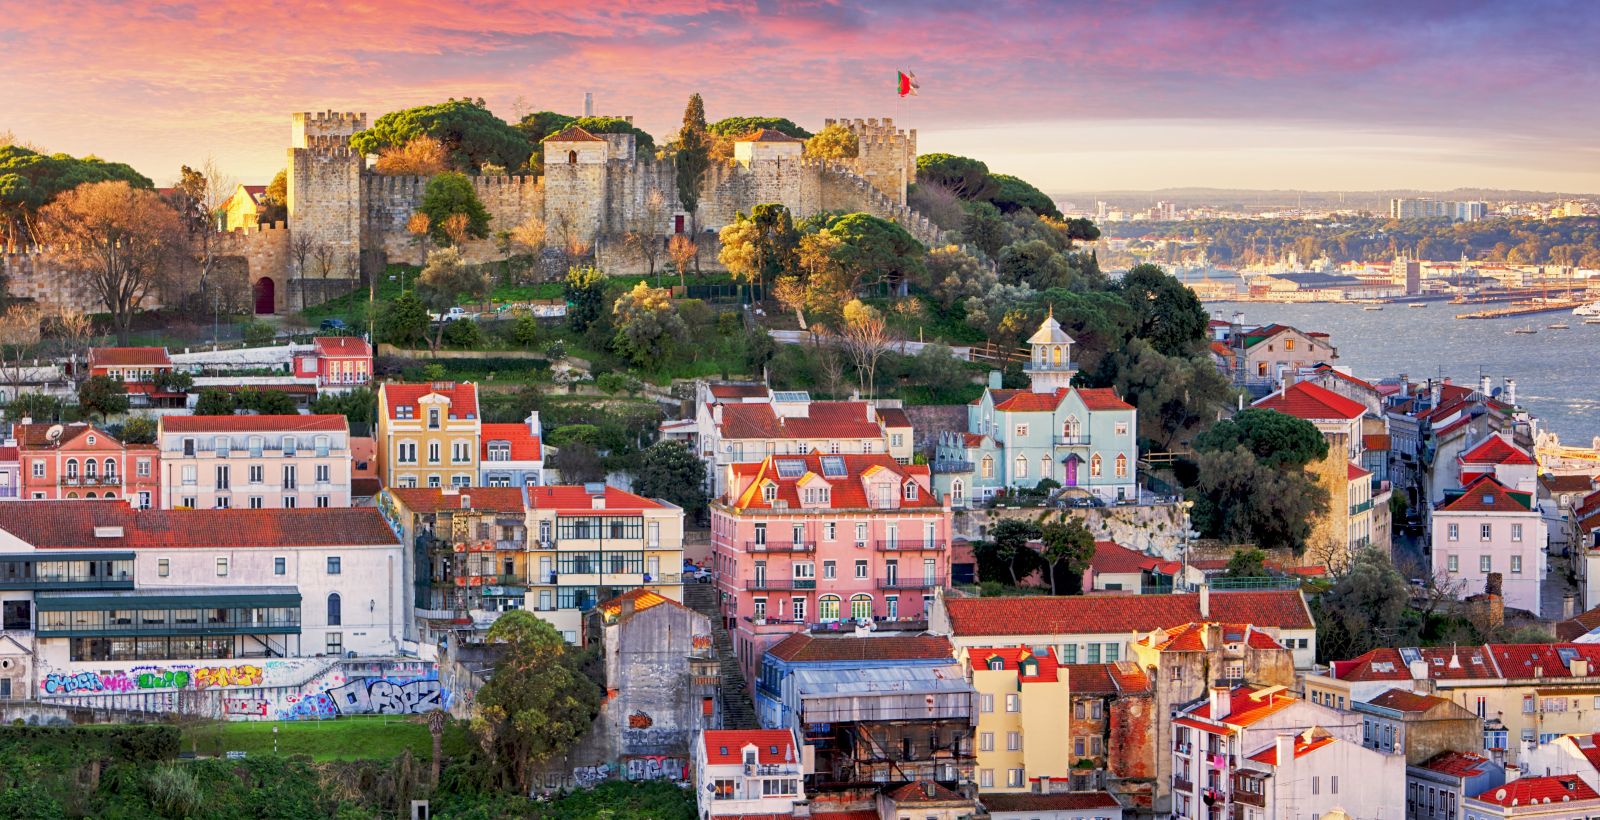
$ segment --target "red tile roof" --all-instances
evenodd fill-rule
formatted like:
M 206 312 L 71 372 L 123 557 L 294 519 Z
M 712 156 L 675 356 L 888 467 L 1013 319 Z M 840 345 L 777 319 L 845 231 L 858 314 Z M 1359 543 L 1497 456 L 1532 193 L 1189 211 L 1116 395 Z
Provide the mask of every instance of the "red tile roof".
M 1371 472 L 1353 463 L 1348 464 L 1347 477 L 1350 481 L 1366 478 L 1372 475 Z
M 1212 353 L 1221 357 L 1230 358 L 1235 355 L 1234 351 L 1227 343 L 1220 341 L 1212 341 L 1209 346 Z
M 542 457 L 542 443 L 540 437 L 533 435 L 528 425 L 524 423 L 482 423 L 481 428 L 481 448 L 480 459 L 486 469 L 496 463 L 488 460 L 489 446 L 492 442 L 505 441 L 510 443 L 510 461 L 539 461 Z
M 1363 448 L 1366 450 L 1385 451 L 1391 449 L 1392 443 L 1391 435 L 1386 434 L 1368 434 L 1363 436 Z
M 928 465 L 903 465 L 887 454 L 859 454 L 832 456 L 812 454 L 804 456 L 770 456 L 758 463 L 734 464 L 729 467 L 736 479 L 730 492 L 741 486 L 745 489 L 732 504 L 737 510 L 770 509 L 780 502 L 795 510 L 803 508 L 800 481 L 825 481 L 829 489 L 829 504 L 822 509 L 855 510 L 870 508 L 865 483 L 881 473 L 894 476 L 894 495 L 899 509 L 936 510 L 943 508 L 942 502 L 930 489 L 931 476 Z M 846 472 L 841 476 L 826 476 L 821 465 L 824 458 L 840 458 Z M 779 463 L 802 462 L 798 475 L 787 477 L 779 473 Z M 919 486 L 915 499 L 906 499 L 904 485 L 914 480 Z M 775 488 L 775 498 L 768 502 L 763 489 L 770 482 Z
M 160 421 L 161 431 L 171 433 L 224 433 L 247 432 L 348 431 L 348 421 L 344 415 L 237 415 L 165 416 Z
M 136 510 L 124 504 L 104 501 L 52 500 L 0 505 L 0 528 L 29 544 L 41 549 L 238 548 L 280 548 L 294 546 L 395 545 L 399 541 L 376 508 L 225 509 L 183 510 Z M 120 528 L 122 534 L 97 538 L 96 529 Z
M 742 751 L 746 746 L 755 745 L 758 763 L 765 764 L 798 763 L 800 759 L 794 746 L 793 737 L 787 730 L 770 729 L 719 730 L 704 730 L 703 739 L 708 763 L 713 765 L 728 764 L 739 764 L 743 762 Z
M 929 635 L 878 635 L 858 637 L 854 635 L 823 636 L 801 632 L 790 635 L 767 651 L 768 654 L 778 659 L 795 663 L 814 663 L 860 661 L 953 660 L 951 644 L 946 638 Z
M 719 399 L 740 398 L 753 398 L 764 397 L 768 395 L 768 389 L 765 385 L 755 384 L 713 384 L 709 386 L 709 391 L 712 396 Z
M 1113 672 L 1113 664 L 1103 663 L 1095 664 L 1060 664 L 1058 668 L 1067 672 L 1070 691 L 1074 694 L 1119 694 Z
M 1121 399 L 1113 388 L 1078 388 L 1075 390 L 1089 411 L 1134 410 L 1133 406 Z
M 372 348 L 364 339 L 352 336 L 336 336 L 326 337 L 320 336 L 313 339 L 314 343 L 320 356 L 329 357 L 372 357 Z
M 989 812 L 1029 812 L 1040 813 L 1056 811 L 1070 811 L 1119 808 L 1119 804 L 1113 796 L 1106 792 L 1076 792 L 1045 794 L 1022 793 L 1005 793 L 979 794 L 979 800 Z
M 1491 476 L 1484 475 L 1467 487 L 1461 495 L 1440 505 L 1439 510 L 1453 512 L 1530 512 L 1532 508 L 1531 494 L 1508 489 Z
M 1556 638 L 1561 641 L 1572 641 L 1593 630 L 1600 627 L 1600 606 L 1575 615 L 1572 619 L 1564 620 L 1556 624 Z
M 669 605 L 684 608 L 682 604 L 647 588 L 640 587 L 629 591 L 597 604 L 595 609 L 600 612 L 607 623 L 614 623 L 621 616 L 624 604 L 631 600 L 634 614 L 663 605 Z
M 974 670 L 993 670 L 994 664 L 998 661 L 1001 671 L 1020 671 L 1022 661 L 1031 659 L 1036 661 L 1035 673 L 1030 675 L 1019 675 L 1019 682 L 1053 682 L 1059 679 L 1057 661 L 1048 647 L 1037 653 L 1027 648 L 1011 647 L 997 647 L 993 648 L 975 648 L 968 650 L 967 656 L 970 667 Z
M 120 441 L 103 430 L 83 422 L 64 424 L 62 433 L 54 443 L 48 437 L 49 430 L 56 425 L 44 423 L 13 424 L 13 435 L 17 441 L 20 449 L 26 450 L 52 447 L 69 444 L 81 436 L 91 432 L 101 437 L 110 444 L 120 446 Z
M 440 488 L 390 488 L 388 493 L 413 513 L 431 514 L 443 511 L 463 509 L 463 496 L 467 497 L 467 509 L 497 512 L 523 512 L 525 506 L 522 487 L 471 487 L 459 491 Z
M 1489 464 L 1532 465 L 1536 462 L 1524 451 L 1508 442 L 1499 434 L 1492 434 L 1486 439 L 1460 455 L 1457 459 L 1464 464 Z
M 1429 770 L 1456 777 L 1469 778 L 1482 773 L 1490 762 L 1486 757 L 1470 752 L 1447 750 L 1435 755 L 1419 765 Z
M 794 439 L 826 440 L 831 439 L 875 439 L 883 437 L 878 423 L 868 420 L 866 402 L 812 402 L 807 407 L 808 416 L 779 417 L 771 404 L 722 404 L 721 434 L 723 438 Z
M 1247 727 L 1300 701 L 1290 693 L 1277 686 L 1279 691 L 1257 697 L 1258 693 L 1267 691 L 1267 687 L 1240 686 L 1231 690 L 1229 696 L 1229 713 L 1218 720 L 1232 726 Z M 1209 698 L 1185 714 L 1194 718 L 1210 719 L 1211 706 Z
M 1129 574 L 1138 573 L 1159 563 L 1159 560 L 1109 540 L 1097 540 L 1095 544 L 1095 553 L 1091 561 L 1091 566 L 1095 574 Z
M 1488 644 L 1490 657 L 1501 675 L 1510 679 L 1547 678 L 1573 678 L 1567 663 L 1558 655 L 1558 649 L 1586 661 L 1590 676 L 1600 675 L 1600 644 Z
M 734 139 L 733 142 L 794 143 L 803 143 L 804 141 L 774 129 L 763 128 Z
M 416 419 L 422 419 L 424 414 L 418 407 L 418 401 L 426 395 L 435 394 L 443 396 L 449 400 L 449 417 L 453 419 L 465 419 L 476 418 L 478 414 L 477 386 L 470 382 L 442 382 L 423 384 L 411 384 L 390 382 L 382 385 L 380 389 L 384 396 L 386 405 L 385 410 L 391 420 L 397 418 L 396 407 L 411 406 Z
M 1161 629 L 1136 641 L 1142 646 L 1152 646 L 1158 650 L 1175 652 L 1194 651 L 1207 651 L 1206 639 L 1211 627 L 1217 627 L 1220 631 L 1218 636 L 1223 644 L 1241 643 L 1251 648 L 1284 650 L 1283 646 L 1268 634 L 1248 624 L 1189 623 L 1177 627 Z
M 908 428 L 913 425 L 903 409 L 890 407 L 891 408 L 877 408 L 876 413 L 885 427 L 900 428 Z
M 967 802 L 967 798 L 945 787 L 931 781 L 918 781 L 904 784 L 885 795 L 888 799 L 899 804 L 958 802 Z
M 1600 800 L 1600 795 L 1581 778 L 1575 775 L 1557 775 L 1544 777 L 1522 777 L 1504 785 L 1475 796 L 1469 799 L 1505 807 L 1526 806 L 1532 803 L 1563 802 L 1571 800 Z
M 1297 760 L 1312 752 L 1330 745 L 1335 742 L 1335 738 L 1328 736 L 1320 736 L 1307 741 L 1301 736 L 1296 736 L 1294 743 L 1294 756 Z M 1249 757 L 1253 761 L 1276 766 L 1278 756 L 1275 744 Z
M 88 363 L 91 368 L 97 367 L 116 366 L 120 367 L 145 365 L 159 367 L 172 367 L 172 362 L 165 347 L 111 347 L 109 348 L 90 348 L 88 359 Z
M 549 485 L 526 488 L 530 507 L 536 509 L 555 509 L 559 514 L 590 513 L 594 511 L 619 512 L 635 512 L 647 509 L 664 509 L 665 504 L 608 485 L 604 489 L 603 509 L 597 510 L 593 507 L 593 499 L 583 485 Z
M 1029 391 L 1017 391 L 1002 401 L 997 399 L 994 406 L 997 411 L 1016 412 L 1049 412 L 1055 409 L 1066 394 L 1067 388 L 1059 388 L 1055 391 L 1050 393 L 1037 393 Z
M 1351 420 L 1360 418 L 1367 411 L 1364 405 L 1309 382 L 1300 381 L 1277 393 L 1271 394 L 1254 403 L 1254 407 L 1276 410 L 1306 420 L 1340 419 Z
M 1539 479 L 1549 492 L 1556 493 L 1590 493 L 1594 487 L 1594 477 L 1586 474 L 1573 474 L 1557 475 L 1545 474 Z
M 20 448 L 15 446 L 0 446 L 0 462 L 14 462 L 19 460 L 20 454 Z
M 1392 688 L 1368 700 L 1371 705 L 1396 711 L 1414 713 L 1425 712 L 1443 703 L 1451 702 L 1431 695 L 1426 695 L 1403 689 Z
M 558 133 L 544 137 L 543 142 L 605 142 L 602 138 L 596 136 L 581 127 L 569 126 Z
M 1315 372 L 1319 374 L 1325 374 L 1339 379 L 1345 382 L 1368 390 L 1375 391 L 1378 389 L 1371 383 L 1338 370 L 1331 366 L 1323 363 L 1315 368 Z
M 1437 679 L 1470 679 L 1499 677 L 1499 672 L 1482 645 L 1453 647 L 1421 647 L 1416 650 L 1418 658 L 1427 664 L 1429 678 Z M 1379 648 L 1349 661 L 1335 661 L 1332 666 L 1333 676 L 1346 681 L 1412 681 L 1412 675 L 1399 650 L 1394 648 Z
M 1198 593 L 1178 593 L 1165 595 L 1034 596 L 979 598 L 949 598 L 944 601 L 955 636 L 1097 634 L 1145 632 L 1207 619 L 1200 613 Z M 1262 628 L 1311 629 L 1315 626 L 1299 590 L 1211 592 L 1209 618 L 1234 623 L 1248 623 Z
M 1109 668 L 1108 673 L 1115 684 L 1119 693 L 1125 695 L 1139 693 L 1147 693 L 1151 691 L 1151 681 L 1145 670 L 1132 661 L 1121 660 L 1110 664 L 1106 664 Z

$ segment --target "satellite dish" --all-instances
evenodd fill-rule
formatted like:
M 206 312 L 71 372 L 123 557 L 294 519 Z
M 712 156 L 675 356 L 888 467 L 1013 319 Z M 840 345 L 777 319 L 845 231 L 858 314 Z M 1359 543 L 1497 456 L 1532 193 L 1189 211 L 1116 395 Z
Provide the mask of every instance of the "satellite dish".
M 58 423 L 50 427 L 46 432 L 46 439 L 53 442 L 59 441 L 64 432 L 64 427 Z

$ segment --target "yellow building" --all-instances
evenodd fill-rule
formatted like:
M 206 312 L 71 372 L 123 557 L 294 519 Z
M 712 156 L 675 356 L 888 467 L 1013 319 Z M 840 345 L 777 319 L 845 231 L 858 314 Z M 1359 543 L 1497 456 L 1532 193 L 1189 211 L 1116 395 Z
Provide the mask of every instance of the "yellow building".
M 1069 781 L 1071 772 L 1070 722 L 1071 702 L 1068 677 L 1048 648 L 1037 654 L 1025 648 L 962 648 L 957 655 L 977 694 L 977 783 L 982 792 L 1031 792 L 1034 782 L 1044 780 Z
M 265 208 L 266 186 L 250 186 L 240 184 L 223 204 L 222 213 L 224 219 L 223 230 L 229 230 L 252 227 L 258 224 L 260 214 Z
M 427 487 L 469 487 L 477 484 L 481 431 L 476 385 L 472 383 L 437 382 L 429 384 L 384 383 L 379 389 L 379 412 L 376 436 L 379 479 L 388 488 Z
M 683 509 L 663 500 L 649 499 L 609 486 L 526 486 L 527 510 L 526 520 L 530 546 L 528 587 L 525 607 L 557 628 L 570 643 L 580 643 L 584 615 L 598 603 L 642 587 L 681 604 L 683 600 Z

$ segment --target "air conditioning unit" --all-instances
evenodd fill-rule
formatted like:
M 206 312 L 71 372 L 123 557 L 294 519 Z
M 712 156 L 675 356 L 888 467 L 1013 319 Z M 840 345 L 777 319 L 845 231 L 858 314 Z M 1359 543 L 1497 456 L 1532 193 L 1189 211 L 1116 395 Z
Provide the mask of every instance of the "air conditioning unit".
M 866 541 L 859 540 L 855 542 L 855 547 L 858 549 L 865 549 L 867 545 Z

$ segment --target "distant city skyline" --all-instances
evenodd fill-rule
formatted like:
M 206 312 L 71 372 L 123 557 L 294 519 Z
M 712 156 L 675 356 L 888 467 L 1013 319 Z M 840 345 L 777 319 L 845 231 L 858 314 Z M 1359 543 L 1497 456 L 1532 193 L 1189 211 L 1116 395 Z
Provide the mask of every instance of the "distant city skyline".
M 445 11 L 417 0 L 333 6 L 307 2 L 229 6 L 150 2 L 85 2 L 64 26 L 57 6 L 0 0 L 0 70 L 7 78 L 0 128 L 48 150 L 128 162 L 161 184 L 210 155 L 242 182 L 263 183 L 283 164 L 291 111 L 329 109 L 383 112 L 451 97 L 483 97 L 497 114 L 512 121 L 519 106 L 580 113 L 585 91 L 594 92 L 600 113 L 628 114 L 663 142 L 677 125 L 687 95 L 700 91 L 711 119 L 740 114 L 785 115 L 812 129 L 832 116 L 889 116 L 919 132 L 919 150 L 967 154 L 1052 192 L 1192 186 L 1340 190 L 1481 187 L 1600 192 L 1600 151 L 1587 136 L 1600 124 L 1600 72 L 1593 71 L 1590 47 L 1600 33 L 1600 8 L 1568 0 L 1384 3 L 1362 0 L 1329 6 L 1253 2 L 1035 3 L 977 7 L 907 2 L 761 5 L 684 1 L 614 3 L 591 7 L 541 2 L 470 3 Z M 897 100 L 893 81 L 899 68 L 917 72 L 921 96 Z

